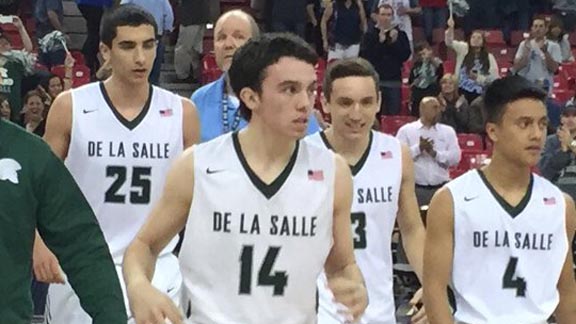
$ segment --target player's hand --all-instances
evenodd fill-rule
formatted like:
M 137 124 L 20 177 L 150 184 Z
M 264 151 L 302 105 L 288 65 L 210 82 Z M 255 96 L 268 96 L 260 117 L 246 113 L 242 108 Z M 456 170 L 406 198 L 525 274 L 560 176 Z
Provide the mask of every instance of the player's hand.
M 183 315 L 169 297 L 152 286 L 150 282 L 141 282 L 143 283 L 132 285 L 128 289 L 128 294 L 130 307 L 133 316 L 137 324 L 164 324 L 168 321 L 173 324 L 183 324 Z
M 59 263 L 56 257 L 47 247 L 42 240 L 36 239 L 34 243 L 33 256 L 33 267 L 34 273 L 36 280 L 41 282 L 48 283 L 55 283 L 64 284 L 65 282 Z
M 345 277 L 339 276 L 335 276 L 328 279 L 328 285 L 334 296 L 336 302 L 346 306 L 347 310 L 346 317 L 351 321 L 356 321 L 360 319 L 368 304 L 368 297 L 366 288 L 364 283 L 355 281 Z
M 423 291 L 421 287 L 414 295 L 412 299 L 410 300 L 409 304 L 412 306 L 415 313 L 411 318 L 411 323 L 416 324 L 427 324 L 428 322 L 425 310 L 422 299 L 423 297 Z

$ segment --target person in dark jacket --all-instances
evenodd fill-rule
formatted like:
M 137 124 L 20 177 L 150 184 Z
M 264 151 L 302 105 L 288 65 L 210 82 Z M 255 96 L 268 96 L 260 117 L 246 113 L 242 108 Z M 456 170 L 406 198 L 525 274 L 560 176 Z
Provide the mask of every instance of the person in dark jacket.
M 365 37 L 364 50 L 362 56 L 368 60 L 375 68 L 380 76 L 380 88 L 382 95 L 382 102 L 379 115 L 395 115 L 399 114 L 402 100 L 401 95 L 401 91 L 402 79 L 401 72 L 404 62 L 410 57 L 411 53 L 410 45 L 406 33 L 400 30 L 398 26 L 393 26 L 394 9 L 389 5 L 383 4 L 377 7 L 377 25 L 373 30 L 367 33 Z
M 411 114 L 414 116 L 419 117 L 419 109 L 418 109 L 421 99 L 428 96 L 437 96 L 440 91 L 440 80 L 444 74 L 444 70 L 442 62 L 438 57 L 434 57 L 433 51 L 428 42 L 424 41 L 416 44 L 414 52 L 415 53 L 414 64 L 411 69 L 408 83 L 410 84 L 411 90 Z

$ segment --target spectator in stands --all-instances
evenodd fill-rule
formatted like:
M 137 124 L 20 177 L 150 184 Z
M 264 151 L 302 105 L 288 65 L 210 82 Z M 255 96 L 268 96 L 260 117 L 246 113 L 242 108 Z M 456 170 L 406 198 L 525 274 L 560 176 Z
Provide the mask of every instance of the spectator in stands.
M 46 107 L 51 107 L 51 104 L 58 95 L 64 91 L 72 88 L 72 82 L 71 78 L 68 74 L 63 78 L 57 75 L 50 74 L 45 78 L 43 79 L 38 87 L 38 91 L 40 91 L 45 100 Z M 69 73 L 71 74 L 71 70 Z
M 422 18 L 424 29 L 425 37 L 429 44 L 433 44 L 433 30 L 436 28 L 443 28 L 445 23 L 447 20 L 447 0 L 419 0 L 420 7 L 422 8 Z
M 69 38 L 66 34 L 63 27 L 63 20 L 64 16 L 62 0 L 36 0 L 35 8 L 34 12 L 36 21 L 36 32 L 38 40 L 40 44 L 40 51 L 39 56 L 40 62 L 49 68 L 53 66 L 63 64 L 66 54 L 65 43 L 69 42 Z M 55 37 L 51 33 L 55 31 L 60 31 L 65 38 Z M 58 38 L 54 41 L 49 40 Z
M 499 77 L 499 72 L 497 63 L 495 58 L 488 50 L 485 38 L 484 33 L 480 31 L 474 31 L 470 36 L 468 42 L 454 40 L 454 21 L 451 17 L 448 21 L 448 28 L 445 33 L 445 41 L 447 46 L 453 49 L 456 53 L 455 75 L 459 80 L 459 87 L 460 91 L 466 98 L 468 102 L 471 102 L 483 93 L 486 86 L 491 82 Z
M 364 42 L 364 51 L 362 55 L 373 65 L 380 76 L 380 89 L 382 96 L 381 108 L 379 115 L 398 115 L 401 109 L 402 93 L 401 94 L 402 78 L 402 68 L 405 61 L 410 57 L 411 53 L 410 45 L 406 33 L 392 23 L 394 14 L 394 10 L 389 4 L 383 4 L 378 7 L 377 12 L 377 26 L 366 34 Z
M 448 168 L 459 163 L 461 154 L 456 133 L 452 127 L 439 123 L 441 116 L 441 107 L 439 101 L 434 97 L 424 97 L 420 104 L 420 119 L 402 126 L 397 133 L 397 138 L 401 142 L 409 147 L 414 162 L 414 166 L 416 189 L 416 195 L 420 206 L 428 205 L 433 194 L 447 182 L 450 180 Z
M 560 46 L 555 42 L 547 40 L 546 35 L 548 31 L 548 27 L 545 18 L 541 16 L 538 16 L 533 19 L 530 35 L 528 38 L 521 42 L 515 56 L 514 63 L 514 70 L 519 75 L 539 85 L 547 91 L 551 92 L 553 88 L 553 77 L 562 61 L 562 58 Z
M 36 91 L 29 91 L 25 96 L 23 100 L 24 104 L 23 113 L 24 111 L 23 125 L 28 132 L 33 133 L 41 137 L 44 135 L 45 129 L 45 122 L 47 111 L 46 113 L 45 108 L 44 99 L 40 93 Z
M 576 107 L 573 105 L 569 105 L 562 111 L 561 124 L 556 133 L 547 137 L 544 149 L 538 166 L 543 177 L 553 182 L 562 190 L 574 198 L 576 198 Z
M 21 20 L 17 16 L 13 16 L 13 24 L 17 27 L 23 46 L 23 50 L 17 50 L 12 48 L 11 41 L 6 34 L 0 34 L 0 66 L 3 70 L 0 70 L 0 93 L 8 98 L 12 112 L 12 121 L 18 122 L 22 106 L 21 102 L 22 96 L 21 92 L 22 82 L 25 76 L 30 75 L 34 72 L 34 67 L 35 59 L 31 53 L 33 49 L 32 42 Z
M 305 33 L 307 21 L 307 8 L 308 0 L 268 0 L 271 2 L 270 7 L 271 12 L 270 19 L 271 30 L 274 32 L 291 32 L 305 39 Z
M 483 115 L 484 105 L 483 97 L 479 96 L 470 103 L 469 110 L 469 115 L 468 132 L 471 133 L 481 134 L 485 134 L 485 124 Z
M 86 60 L 86 64 L 90 70 L 92 79 L 94 79 L 95 75 L 99 68 L 100 64 L 98 58 L 99 47 L 100 39 L 99 35 L 101 19 L 105 9 L 111 7 L 113 3 L 113 0 L 75 0 L 78 8 L 86 22 L 87 37 L 82 48 L 82 52 Z
M 0 96 L 0 119 L 9 120 L 10 120 L 11 116 L 11 110 L 10 103 L 7 98 L 1 95 Z
M 419 118 L 419 105 L 422 98 L 430 96 L 437 96 L 440 91 L 440 80 L 444 73 L 443 65 L 441 60 L 433 55 L 433 50 L 425 40 L 415 45 L 415 54 L 414 63 L 411 70 L 408 83 L 411 85 L 411 114 Z
M 498 3 L 502 1 L 502 0 L 466 0 L 469 5 L 468 13 L 464 17 L 464 26 L 465 37 L 468 39 L 475 30 L 484 29 L 499 29 L 501 25 L 500 18 L 498 12 Z M 507 1 L 511 0 L 503 0 Z
M 551 20 L 549 23 L 549 31 L 547 35 L 548 39 L 557 43 L 560 47 L 562 59 L 562 62 L 574 62 L 574 57 L 571 49 L 571 45 L 569 39 L 569 35 L 564 28 L 562 20 L 555 16 Z
M 530 4 L 528 0 L 507 0 L 497 2 L 499 13 L 501 17 L 503 37 L 507 45 L 511 48 L 511 35 L 513 30 L 527 30 L 530 22 Z
M 219 79 L 200 88 L 194 92 L 191 99 L 195 103 L 199 116 L 201 126 L 201 141 L 204 142 L 231 131 L 235 131 L 245 127 L 248 123 L 240 117 L 239 106 L 239 100 L 232 91 L 226 72 L 229 68 L 236 50 L 252 37 L 258 36 L 260 32 L 257 24 L 250 15 L 240 10 L 233 10 L 225 13 L 217 20 L 214 30 L 214 52 L 218 68 L 225 73 Z M 311 117 L 309 124 L 309 134 L 318 131 L 319 127 L 315 118 Z
M 565 28 L 568 32 L 573 32 L 575 28 L 576 24 L 576 2 L 572 0 L 550 0 L 553 4 L 553 11 L 555 16 L 562 20 L 563 24 Z
M 214 23 L 220 11 L 220 2 L 209 0 L 181 0 L 179 10 L 181 23 L 179 27 L 179 32 L 174 54 L 174 66 L 178 82 L 189 83 L 195 83 L 200 79 L 201 63 L 201 57 L 203 54 L 203 40 L 207 23 Z
M 313 44 L 319 57 L 326 57 L 326 53 L 324 52 L 324 48 L 322 39 L 321 22 L 327 0 L 307 0 L 307 4 L 308 26 L 306 36 L 307 41 L 312 44 Z
M 169 33 L 173 30 L 174 20 L 173 10 L 168 0 L 121 0 L 121 4 L 133 4 L 141 7 L 155 18 L 156 23 L 158 27 L 156 57 L 154 61 L 152 70 L 149 76 L 149 82 L 155 85 L 159 85 L 161 66 L 164 60 L 165 45 L 169 40 Z
M 393 9 L 394 13 L 393 25 L 399 26 L 400 30 L 404 31 L 408 37 L 411 50 L 413 46 L 413 33 L 411 16 L 414 16 L 420 14 L 422 10 L 419 4 L 419 0 L 381 0 L 374 3 L 378 7 L 374 7 L 372 12 L 377 13 L 377 8 L 381 5 L 386 4 L 390 5 Z M 372 16 L 374 21 L 379 21 L 375 14 Z
M 367 30 L 367 25 L 366 16 L 361 0 L 336 0 L 327 3 L 321 21 L 321 28 L 324 51 L 328 52 L 328 61 L 339 59 L 354 58 L 359 56 L 361 42 L 363 33 Z
M 459 94 L 457 83 L 457 78 L 451 74 L 445 74 L 440 81 L 441 91 L 438 96 L 438 100 L 440 103 L 442 112 L 440 122 L 450 126 L 458 133 L 468 133 L 469 115 L 469 105 L 464 95 Z

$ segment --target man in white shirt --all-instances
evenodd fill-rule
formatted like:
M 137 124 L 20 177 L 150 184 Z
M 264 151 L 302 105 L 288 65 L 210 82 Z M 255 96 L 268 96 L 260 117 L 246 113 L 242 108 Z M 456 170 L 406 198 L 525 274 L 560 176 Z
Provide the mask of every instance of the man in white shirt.
M 559 45 L 555 42 L 549 41 L 545 38 L 548 31 L 548 25 L 546 21 L 543 17 L 535 17 L 532 24 L 529 38 L 521 42 L 517 51 L 514 61 L 514 69 L 518 75 L 522 76 L 529 80 L 536 83 L 550 93 L 553 88 L 553 78 L 562 60 L 561 50 Z
M 411 123 L 409 123 L 400 128 L 396 137 L 410 148 L 411 155 L 414 160 L 414 165 L 416 189 L 416 194 L 419 206 L 427 205 L 435 191 L 450 180 L 448 168 L 459 164 L 461 152 L 458 143 L 456 132 L 452 127 L 439 123 L 441 112 L 441 105 L 435 97 L 424 97 L 420 104 L 420 119 Z

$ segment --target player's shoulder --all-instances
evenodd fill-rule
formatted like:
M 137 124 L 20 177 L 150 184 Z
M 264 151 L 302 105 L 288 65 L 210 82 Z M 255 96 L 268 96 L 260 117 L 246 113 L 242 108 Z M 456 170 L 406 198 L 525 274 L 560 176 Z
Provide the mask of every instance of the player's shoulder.
M 88 83 L 78 87 L 73 88 L 63 92 L 63 95 L 67 93 L 77 95 L 75 94 L 80 94 L 96 92 L 100 93 L 102 92 L 101 90 L 103 86 L 103 84 L 101 81 L 98 81 L 94 82 Z
M 450 180 L 444 187 L 453 195 L 466 195 L 470 193 L 474 193 L 478 191 L 479 187 L 483 185 L 479 171 L 475 169 L 472 169 L 459 176 L 454 179 Z
M 554 184 L 549 180 L 535 173 L 532 173 L 533 181 L 533 192 L 541 193 L 542 195 L 547 196 L 555 195 L 564 197 L 562 191 Z
M 318 132 L 315 134 L 318 138 L 307 138 L 313 135 L 311 135 L 302 140 L 299 141 L 299 145 L 302 151 L 304 151 L 312 157 L 333 157 L 334 153 L 326 147 L 321 138 Z
M 199 154 L 211 153 L 216 155 L 220 154 L 221 149 L 228 149 L 233 146 L 233 133 L 226 133 L 212 139 L 208 141 L 196 144 L 193 147 L 196 154 L 201 153 Z

